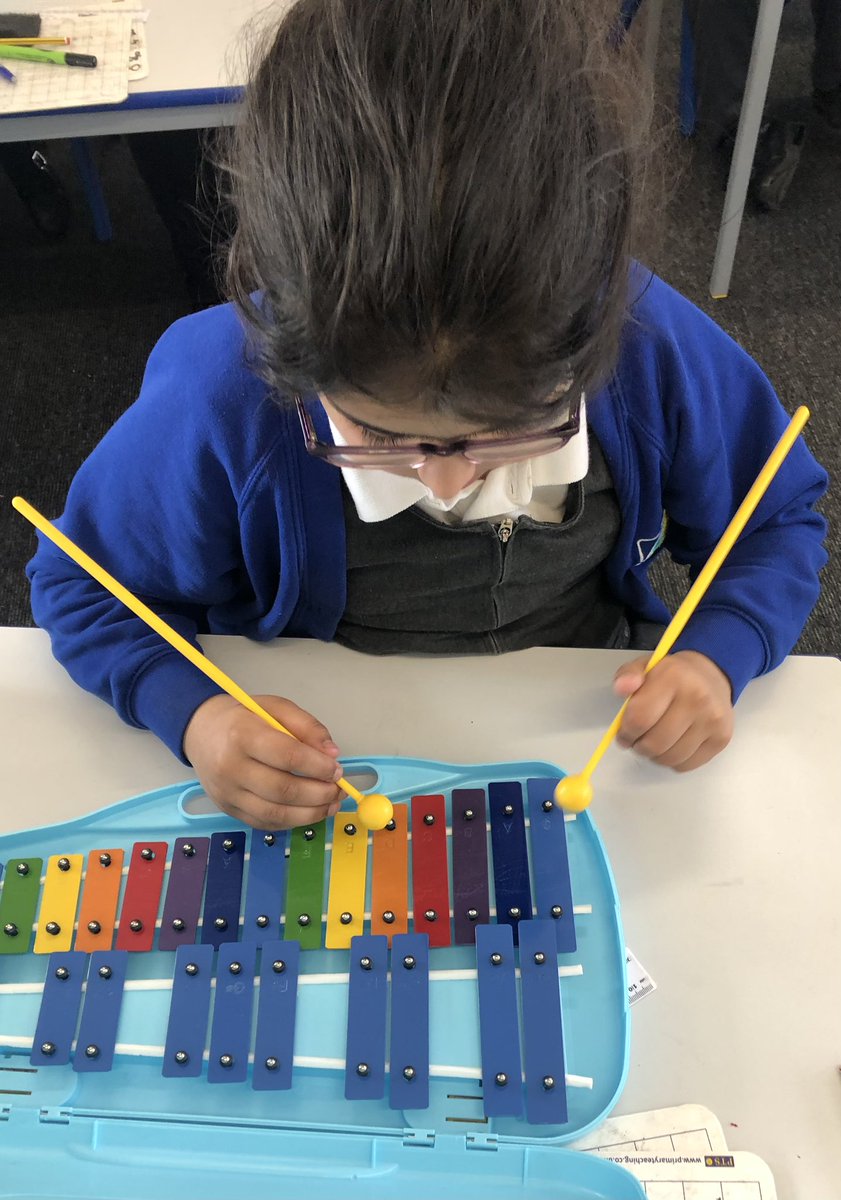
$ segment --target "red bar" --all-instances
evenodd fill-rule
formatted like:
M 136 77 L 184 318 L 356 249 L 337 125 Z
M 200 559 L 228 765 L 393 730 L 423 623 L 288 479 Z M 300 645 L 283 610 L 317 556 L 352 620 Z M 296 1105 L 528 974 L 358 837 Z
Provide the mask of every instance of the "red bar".
M 428 934 L 430 947 L 442 947 L 451 945 L 445 799 L 443 795 L 411 797 L 412 825 L 413 923 L 415 932 Z
M 135 842 L 132 851 L 116 942 L 116 949 L 135 951 L 147 951 L 152 949 L 161 894 L 168 847 L 167 842 Z M 139 923 L 139 928 L 132 929 L 132 922 Z

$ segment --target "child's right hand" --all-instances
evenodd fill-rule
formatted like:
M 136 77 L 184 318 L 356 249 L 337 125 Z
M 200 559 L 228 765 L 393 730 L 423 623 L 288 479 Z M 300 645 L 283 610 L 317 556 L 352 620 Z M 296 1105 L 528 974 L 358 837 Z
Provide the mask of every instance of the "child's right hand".
M 313 824 L 338 811 L 341 794 L 335 783 L 344 772 L 336 761 L 339 751 L 326 728 L 312 716 L 287 699 L 274 696 L 255 696 L 259 704 L 293 733 L 298 740 L 276 730 L 231 697 L 219 694 L 201 704 L 186 727 L 183 748 L 207 794 L 228 814 L 245 823 L 266 831 Z

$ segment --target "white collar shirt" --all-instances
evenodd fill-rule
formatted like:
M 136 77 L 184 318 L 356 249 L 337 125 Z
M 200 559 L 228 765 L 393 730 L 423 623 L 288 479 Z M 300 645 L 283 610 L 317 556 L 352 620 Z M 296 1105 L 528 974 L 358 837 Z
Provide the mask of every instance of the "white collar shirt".
M 567 444 L 548 454 L 494 468 L 449 499 L 437 498 L 418 478 L 395 475 L 386 470 L 342 468 L 342 475 L 361 521 L 371 523 L 386 520 L 414 506 L 433 518 L 447 524 L 480 521 L 496 522 L 525 515 L 539 522 L 562 523 L 569 485 L 585 478 L 589 466 L 586 408 L 582 398 L 580 430 Z M 331 421 L 330 428 L 336 445 L 348 445 Z

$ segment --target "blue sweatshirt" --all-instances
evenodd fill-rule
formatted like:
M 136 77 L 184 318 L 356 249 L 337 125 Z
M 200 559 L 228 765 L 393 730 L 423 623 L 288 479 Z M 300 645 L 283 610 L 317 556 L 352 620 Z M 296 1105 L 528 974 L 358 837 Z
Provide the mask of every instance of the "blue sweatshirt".
M 180 320 L 163 336 L 150 357 L 140 395 L 84 463 L 71 486 L 60 528 L 190 640 L 203 630 L 267 640 L 282 635 L 332 639 L 346 604 L 345 536 L 339 470 L 307 455 L 294 410 L 281 409 L 248 365 L 245 333 L 235 309 L 223 305 Z M 661 281 L 653 277 L 631 309 L 614 378 L 588 402 L 588 419 L 610 467 L 623 516 L 619 538 L 605 565 L 609 585 L 632 617 L 665 623 L 669 615 L 647 580 L 652 559 L 663 546 L 696 576 L 788 421 L 759 367 L 708 318 Z M 811 508 L 826 488 L 826 476 L 800 439 L 674 649 L 698 650 L 716 662 L 731 680 L 735 700 L 751 678 L 776 666 L 792 648 L 818 595 L 825 521 Z M 154 731 L 181 758 L 184 728 L 197 707 L 219 689 L 43 538 L 29 568 L 34 619 L 51 634 L 53 653 L 80 685 L 111 703 L 125 722 Z M 325 417 L 317 432 L 326 441 L 330 436 Z

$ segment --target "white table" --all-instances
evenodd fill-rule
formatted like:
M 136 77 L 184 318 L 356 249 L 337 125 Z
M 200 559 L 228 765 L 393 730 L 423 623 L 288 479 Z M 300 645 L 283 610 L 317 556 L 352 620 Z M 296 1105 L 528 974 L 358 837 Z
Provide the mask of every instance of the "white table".
M 183 0 L 126 0 L 125 8 L 148 8 L 146 32 L 150 71 L 146 78 L 129 84 L 129 101 L 117 106 L 0 119 L 0 141 L 38 140 L 185 128 L 205 128 L 234 122 L 238 109 L 234 90 L 242 85 L 246 76 L 246 53 L 250 37 L 249 30 L 276 19 L 292 3 L 288 0 Z M 35 0 L 15 0 L 15 12 L 40 11 L 49 6 Z
M 617 1112 L 629 1112 L 692 1101 L 707 1105 L 720 1117 L 732 1148 L 752 1150 L 771 1164 L 781 1200 L 828 1200 L 838 1194 L 841 1135 L 841 941 L 839 937 L 841 822 L 841 662 L 793 657 L 774 674 L 751 685 L 739 705 L 736 739 L 725 754 L 701 771 L 678 777 L 612 748 L 597 772 L 594 811 L 615 870 L 628 942 L 660 985 L 634 1008 L 631 1071 Z M 616 709 L 609 682 L 624 654 L 608 651 L 535 650 L 487 659 L 374 659 L 315 642 L 283 642 L 262 646 L 220 637 L 205 639 L 207 652 L 249 690 L 286 694 L 325 720 L 345 755 L 408 755 L 463 763 L 542 758 L 574 771 L 582 766 Z M 51 659 L 47 638 L 38 630 L 0 629 L 0 724 L 2 748 L 0 829 L 5 831 L 67 819 L 137 793 L 188 778 L 188 772 L 151 735 L 126 728 L 104 705 L 80 692 Z

